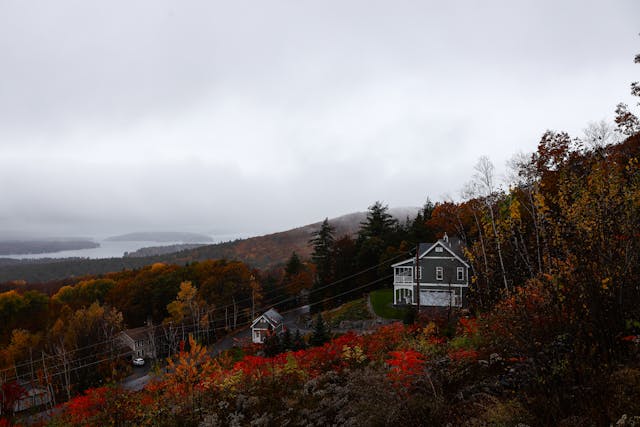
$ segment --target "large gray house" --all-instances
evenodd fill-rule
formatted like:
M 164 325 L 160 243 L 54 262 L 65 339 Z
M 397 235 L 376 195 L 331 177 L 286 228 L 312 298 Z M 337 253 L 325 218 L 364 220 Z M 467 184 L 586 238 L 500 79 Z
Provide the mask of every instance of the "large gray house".
M 464 257 L 461 241 L 454 237 L 450 238 L 445 234 L 443 238 L 434 243 L 420 243 L 419 248 L 419 267 L 418 276 L 420 284 L 420 306 L 430 307 L 461 307 L 468 291 L 468 275 L 469 265 Z M 414 257 L 392 265 L 394 272 L 394 305 L 417 305 L 417 286 L 415 282 L 414 273 L 416 258 Z

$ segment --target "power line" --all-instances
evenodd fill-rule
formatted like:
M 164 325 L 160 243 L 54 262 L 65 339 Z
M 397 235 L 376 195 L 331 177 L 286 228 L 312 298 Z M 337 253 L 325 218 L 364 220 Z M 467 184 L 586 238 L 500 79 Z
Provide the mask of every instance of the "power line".
M 406 251 L 374 266 L 365 269 L 320 287 L 310 289 L 310 293 L 317 292 L 339 284 L 354 278 L 388 263 L 396 259 L 407 255 L 411 251 Z M 62 354 L 54 355 L 43 357 L 43 368 L 45 358 L 50 360 L 70 356 L 77 352 L 105 344 L 115 344 L 119 339 L 116 335 L 113 338 L 71 350 Z M 378 283 L 393 276 L 392 274 L 366 284 L 309 304 L 309 306 L 320 304 L 350 293 Z M 291 296 L 276 302 L 270 302 L 262 305 L 263 308 L 267 306 L 279 306 L 296 298 L 295 296 Z M 0 371 L 3 372 L 15 371 L 19 368 L 31 365 L 32 367 L 34 362 L 26 362 Z M 223 308 L 236 307 L 238 303 L 219 307 L 215 307 L 202 314 L 207 315 Z M 76 364 L 80 361 L 87 359 L 93 358 L 97 355 L 95 354 L 72 360 L 70 363 Z M 165 331 L 165 324 L 151 326 L 150 334 L 155 332 L 160 328 Z M 225 327 L 215 327 L 202 331 L 202 333 L 228 329 Z M 111 360 L 115 358 L 132 354 L 132 350 L 103 360 Z M 68 364 L 64 362 L 60 364 L 46 367 L 49 369 L 63 367 Z M 195 328 L 196 324 L 195 320 L 190 325 L 182 324 L 182 331 L 186 327 Z M 226 320 L 227 317 L 208 320 L 215 325 L 215 322 Z M 253 322 L 253 318 L 245 322 L 240 324 L 240 327 L 246 326 Z M 74 369 L 77 370 L 94 364 L 96 363 L 89 363 Z M 97 354 L 98 355 L 112 352 L 112 349 L 108 349 Z M 297 310 L 296 308 L 282 312 L 285 314 Z M 239 300 L 243 303 L 251 299 Z

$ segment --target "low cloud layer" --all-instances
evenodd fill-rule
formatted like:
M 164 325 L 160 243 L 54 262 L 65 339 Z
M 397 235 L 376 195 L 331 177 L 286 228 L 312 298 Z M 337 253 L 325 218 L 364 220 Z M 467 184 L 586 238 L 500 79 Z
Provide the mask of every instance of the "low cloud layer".
M 579 134 L 589 121 L 611 118 L 616 103 L 629 100 L 628 83 L 639 78 L 632 59 L 640 49 L 637 24 L 640 6 L 636 1 L 594 2 L 456 2 L 456 7 L 438 2 L 300 2 L 116 1 L 98 5 L 77 0 L 49 3 L 1 2 L 0 7 L 0 232 L 52 235 L 103 235 L 139 230 L 173 230 L 234 233 L 266 233 L 364 209 L 377 199 L 394 206 L 421 205 L 428 196 L 435 200 L 446 194 L 456 197 L 479 155 L 488 154 L 499 168 L 517 151 L 533 151 L 541 134 L 548 128 Z

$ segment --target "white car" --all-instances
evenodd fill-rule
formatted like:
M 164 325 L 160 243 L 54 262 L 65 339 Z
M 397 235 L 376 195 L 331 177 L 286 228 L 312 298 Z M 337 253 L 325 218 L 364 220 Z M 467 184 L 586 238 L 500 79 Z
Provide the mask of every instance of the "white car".
M 145 364 L 145 360 L 142 358 L 137 357 L 139 358 L 133 358 L 133 365 L 136 366 L 143 366 Z

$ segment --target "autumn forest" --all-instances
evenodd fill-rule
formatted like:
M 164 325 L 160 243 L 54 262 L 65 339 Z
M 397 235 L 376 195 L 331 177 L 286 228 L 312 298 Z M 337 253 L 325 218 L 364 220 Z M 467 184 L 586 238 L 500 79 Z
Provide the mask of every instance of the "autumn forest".
M 153 263 L 139 268 L 89 274 L 52 281 L 14 281 L 3 283 L 0 295 L 0 381 L 2 404 L 1 426 L 35 424 L 56 426 L 112 425 L 116 426 L 323 425 L 432 425 L 631 426 L 640 423 L 640 141 L 640 120 L 626 104 L 617 105 L 615 123 L 590 124 L 582 137 L 548 129 L 542 136 L 534 153 L 514 156 L 506 182 L 499 181 L 490 158 L 481 157 L 470 171 L 461 201 L 426 202 L 415 218 L 394 219 L 383 202 L 373 202 L 356 233 L 338 234 L 328 219 L 306 237 L 307 252 L 281 251 L 277 261 L 264 268 L 230 258 Z M 463 309 L 438 312 L 406 310 L 402 319 L 361 333 L 332 331 L 322 323 L 322 315 L 391 285 L 391 264 L 414 255 L 416 243 L 436 241 L 445 234 L 461 238 L 471 267 L 470 294 Z M 280 338 L 270 347 L 244 342 L 232 349 L 214 355 L 215 343 L 249 325 L 256 315 L 273 306 L 283 313 L 308 303 L 310 333 Z M 123 330 L 147 325 L 163 337 L 151 381 L 140 391 L 124 390 L 120 382 L 131 373 L 131 358 L 116 338 Z M 54 400 L 22 414 L 14 404 L 25 396 L 28 385 L 49 390 Z M 640 96 L 640 85 L 632 83 L 632 94 Z M 43 417 L 28 417 L 52 409 Z

